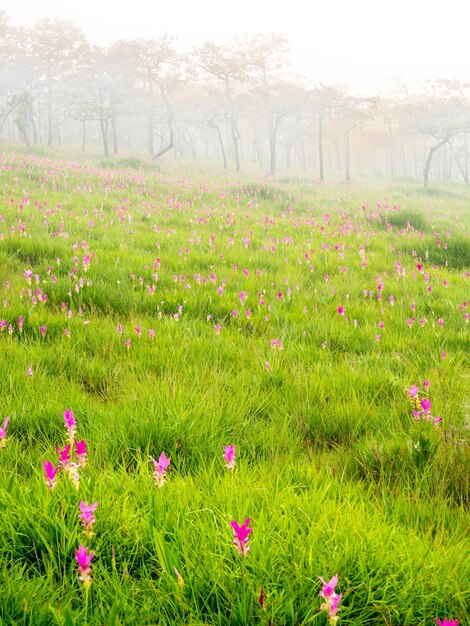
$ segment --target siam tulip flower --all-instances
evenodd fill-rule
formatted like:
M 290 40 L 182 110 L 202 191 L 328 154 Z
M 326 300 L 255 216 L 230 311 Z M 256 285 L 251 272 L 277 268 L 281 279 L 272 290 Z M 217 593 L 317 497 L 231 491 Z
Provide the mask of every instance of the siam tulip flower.
M 235 456 L 236 452 L 235 447 L 232 443 L 228 446 L 223 446 L 224 452 L 224 459 L 227 469 L 231 469 L 230 470 L 234 469 L 236 462 Z
M 324 583 L 319 595 L 326 601 L 320 606 L 320 610 L 327 612 L 330 625 L 333 626 L 337 623 L 338 619 L 337 613 L 339 609 L 338 605 L 341 599 L 341 594 L 336 594 L 335 588 L 338 582 L 338 574 L 336 574 L 327 584 L 322 577 L 318 578 Z
M 417 398 L 419 392 L 419 388 L 415 385 L 413 384 L 410 389 L 406 389 L 407 392 L 411 398 Z
M 445 619 L 442 621 L 438 618 L 435 619 L 437 625 L 440 626 L 459 626 L 459 622 L 456 618 L 456 620 L 449 620 Z
M 23 317 L 21 316 L 19 316 L 18 321 L 18 331 L 21 333 L 23 329 Z
M 98 505 L 98 501 L 90 505 L 86 502 L 80 500 L 79 507 L 80 512 L 79 516 L 82 520 L 83 530 L 87 537 L 91 539 L 93 535 L 92 528 L 96 521 L 94 513 Z
M 43 462 L 47 488 L 51 490 L 55 487 L 55 478 L 57 473 L 59 469 L 59 466 L 55 467 L 52 464 L 49 460 Z
M 47 325 L 43 324 L 45 325 L 40 326 L 40 332 L 42 337 L 44 338 L 46 334 L 47 329 Z
M 82 440 L 83 441 L 76 442 L 75 445 L 75 451 L 77 459 L 78 465 L 79 467 L 83 467 L 86 465 L 87 455 L 87 449 L 86 442 Z
M 161 487 L 165 484 L 166 480 L 165 472 L 170 463 L 170 459 L 166 457 L 165 453 L 163 451 L 160 456 L 157 462 L 151 455 L 150 458 L 154 464 L 154 477 L 156 486 Z
M 340 316 L 344 316 L 345 315 L 345 311 L 344 306 L 340 305 L 337 310 L 337 311 Z
M 79 580 L 83 583 L 85 590 L 88 590 L 92 582 L 91 571 L 91 562 L 95 552 L 92 550 L 89 554 L 87 548 L 80 543 L 79 549 L 75 551 L 76 559 L 78 564 Z
M 28 366 L 26 373 L 27 376 L 32 377 L 33 377 L 33 368 L 30 366 Z
M 426 398 L 424 398 L 420 401 L 423 412 L 427 413 L 430 411 L 431 407 L 431 400 Z
M 6 444 L 7 437 L 7 433 L 6 431 L 9 420 L 9 419 L 8 415 L 4 420 L 2 427 L 0 427 L 0 448 L 4 448 Z
M 239 526 L 237 522 L 233 519 L 230 523 L 234 531 L 235 535 L 233 542 L 237 550 L 242 557 L 246 557 L 248 553 L 251 549 L 251 547 L 247 545 L 249 540 L 249 536 L 253 529 L 249 528 L 248 525 L 252 519 L 247 517 L 242 526 Z
M 73 410 L 69 409 L 64 409 L 64 416 L 65 426 L 68 432 L 68 438 L 67 440 L 70 445 L 72 445 L 75 437 L 76 423 Z
M 61 466 L 66 470 L 67 470 L 71 461 L 71 457 L 70 453 L 71 445 L 67 444 L 62 451 L 59 447 L 56 447 L 56 451 L 59 453 L 59 457 L 58 461 Z

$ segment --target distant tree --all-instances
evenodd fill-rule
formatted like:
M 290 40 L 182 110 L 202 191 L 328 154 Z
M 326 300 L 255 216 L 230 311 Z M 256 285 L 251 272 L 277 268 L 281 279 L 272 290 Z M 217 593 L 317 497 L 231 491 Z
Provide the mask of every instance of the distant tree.
M 229 123 L 236 167 L 236 172 L 240 171 L 240 159 L 239 142 L 241 137 L 239 129 L 235 104 L 236 87 L 247 81 L 247 63 L 248 59 L 246 51 L 241 50 L 236 43 L 231 46 L 219 46 L 211 42 L 206 42 L 203 46 L 194 51 L 197 63 L 202 72 L 217 82 L 221 85 L 224 99 L 224 114 Z
M 53 103 L 54 81 L 60 78 L 64 78 L 80 68 L 83 64 L 89 49 L 88 43 L 82 31 L 72 23 L 58 18 L 43 18 L 29 31 L 29 43 L 30 53 L 37 59 L 38 67 L 42 75 L 47 96 L 47 145 L 53 145 Z
M 427 152 L 423 173 L 424 188 L 428 188 L 430 171 L 433 158 L 436 152 L 453 138 L 470 130 L 470 106 L 465 93 L 470 86 L 456 81 L 439 80 L 427 85 L 427 91 L 414 99 L 412 114 L 410 118 L 410 124 L 413 131 L 424 136 L 427 144 L 426 148 Z M 429 145 L 429 140 L 433 142 Z

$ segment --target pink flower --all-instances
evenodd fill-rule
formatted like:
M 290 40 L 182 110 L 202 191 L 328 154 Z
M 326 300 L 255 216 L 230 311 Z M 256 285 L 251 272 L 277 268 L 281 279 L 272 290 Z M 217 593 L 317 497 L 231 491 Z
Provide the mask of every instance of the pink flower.
M 65 469 L 68 469 L 71 459 L 70 451 L 71 447 L 71 445 L 69 444 L 63 447 L 65 448 L 62 450 L 58 447 L 56 447 L 56 451 L 59 453 L 59 457 L 58 461 L 61 466 Z
M 170 463 L 170 459 L 166 457 L 165 453 L 163 451 L 160 456 L 157 462 L 151 455 L 150 458 L 154 464 L 154 476 L 155 482 L 158 487 L 162 487 L 166 481 L 166 477 L 165 472 Z
M 45 325 L 40 326 L 40 332 L 42 337 L 45 337 L 47 329 L 47 325 L 43 324 Z
M 79 549 L 75 551 L 75 554 L 78 565 L 79 579 L 83 584 L 85 589 L 88 590 L 92 582 L 91 571 L 91 562 L 95 552 L 92 550 L 89 554 L 87 548 L 80 543 Z
M 323 584 L 323 586 L 320 592 L 320 596 L 326 599 L 335 593 L 335 588 L 338 582 L 338 573 L 327 583 L 321 576 L 318 577 Z
M 86 464 L 87 453 L 87 449 L 86 442 L 82 440 L 83 441 L 76 442 L 75 445 L 75 451 L 79 467 L 84 467 Z
M 236 452 L 235 447 L 232 443 L 228 446 L 223 446 L 224 454 L 224 459 L 227 469 L 231 469 L 230 470 L 234 469 L 236 462 L 235 456 Z
M 43 462 L 47 488 L 51 490 L 55 487 L 55 478 L 59 468 L 59 466 L 55 467 L 52 464 L 49 460 Z
M 429 412 L 431 408 L 431 400 L 426 398 L 424 398 L 420 400 L 421 406 L 424 412 Z
M 93 526 L 96 520 L 94 513 L 98 505 L 98 501 L 90 505 L 86 502 L 80 500 L 79 507 L 80 512 L 79 517 L 81 518 L 83 527 L 86 534 L 91 537 L 92 533 L 91 531 Z
M 0 427 L 0 448 L 1 448 L 5 447 L 7 438 L 7 433 L 6 431 L 9 420 L 9 419 L 8 415 L 4 420 L 2 427 Z
M 247 545 L 249 540 L 249 536 L 253 529 L 248 527 L 248 526 L 252 518 L 246 518 L 242 526 L 239 526 L 237 522 L 233 519 L 230 523 L 234 531 L 235 536 L 233 542 L 237 550 L 242 557 L 246 557 L 248 553 L 251 549 L 251 547 Z
M 32 377 L 33 377 L 33 369 L 30 365 L 27 369 L 26 374 L 27 376 Z
M 459 626 L 459 622 L 456 618 L 456 620 L 449 620 L 445 619 L 442 621 L 438 618 L 436 618 L 436 624 L 439 626 Z
M 327 612 L 330 625 L 333 626 L 337 623 L 338 618 L 337 613 L 339 609 L 339 603 L 341 599 L 341 594 L 336 594 L 335 589 L 338 582 L 338 574 L 336 574 L 327 584 L 322 577 L 319 577 L 323 584 L 323 586 L 320 592 L 320 596 L 325 599 L 325 602 L 320 605 L 320 610 Z
M 416 398 L 418 394 L 419 390 L 419 388 L 415 385 L 411 385 L 413 386 L 409 389 L 406 389 L 407 392 L 411 398 Z
M 344 306 L 340 305 L 337 310 L 337 311 L 340 316 L 344 316 L 345 315 L 345 311 Z
M 65 427 L 68 432 L 68 437 L 67 441 L 72 445 L 75 437 L 76 423 L 73 410 L 69 409 L 64 409 L 64 417 Z

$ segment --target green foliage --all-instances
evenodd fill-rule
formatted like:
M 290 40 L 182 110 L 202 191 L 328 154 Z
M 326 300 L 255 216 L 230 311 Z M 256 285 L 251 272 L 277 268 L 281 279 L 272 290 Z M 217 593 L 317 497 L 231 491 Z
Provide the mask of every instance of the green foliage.
M 0 350 L 0 427 L 8 414 L 7 444 L 0 451 L 0 624 L 174 625 L 325 624 L 318 577 L 339 574 L 338 592 L 342 594 L 339 624 L 413 626 L 434 623 L 435 616 L 464 620 L 468 617 L 468 506 L 470 497 L 468 442 L 469 357 L 467 320 L 469 248 L 467 215 L 461 209 L 464 190 L 428 199 L 402 179 L 396 192 L 383 186 L 312 186 L 308 180 L 227 180 L 164 174 L 136 159 L 102 166 L 9 155 L 0 180 L 5 200 L 0 223 Z M 90 449 L 77 492 L 63 471 L 53 492 L 45 486 L 42 461 L 57 459 L 56 447 L 65 446 L 64 408 L 74 409 L 78 440 L 84 439 Z M 442 415 L 442 423 L 413 419 L 408 389 L 415 383 L 432 402 L 433 415 Z M 92 562 L 93 582 L 87 595 L 78 578 L 75 551 L 83 541 L 96 552 Z M 235 551 L 230 520 L 252 519 L 251 551 L 244 560 Z M 78 514 L 79 501 L 98 502 L 94 538 L 85 539 Z M 164 450 L 172 460 L 162 489 L 154 484 L 152 461 Z M 232 472 L 223 465 L 223 446 L 234 443 L 238 462 Z M 266 604 L 258 602 L 263 587 Z

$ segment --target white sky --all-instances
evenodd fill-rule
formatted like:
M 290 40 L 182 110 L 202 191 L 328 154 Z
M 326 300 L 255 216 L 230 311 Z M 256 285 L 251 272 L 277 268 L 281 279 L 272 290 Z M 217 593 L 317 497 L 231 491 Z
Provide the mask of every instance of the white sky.
M 103 45 L 120 38 L 157 37 L 165 33 L 178 37 L 178 48 L 187 49 L 209 39 L 218 43 L 228 43 L 232 36 L 243 34 L 253 35 L 259 32 L 275 32 L 285 34 L 290 38 L 291 70 L 315 82 L 350 84 L 362 92 L 378 91 L 387 77 L 400 77 L 412 86 L 419 86 L 425 78 L 470 78 L 470 43 L 465 6 L 468 0 L 447 0 L 433 3 L 433 0 L 150 0 L 73 0 L 0 0 L 0 7 L 6 11 L 13 25 L 32 25 L 43 17 L 58 17 L 72 21 L 83 30 L 91 42 Z

